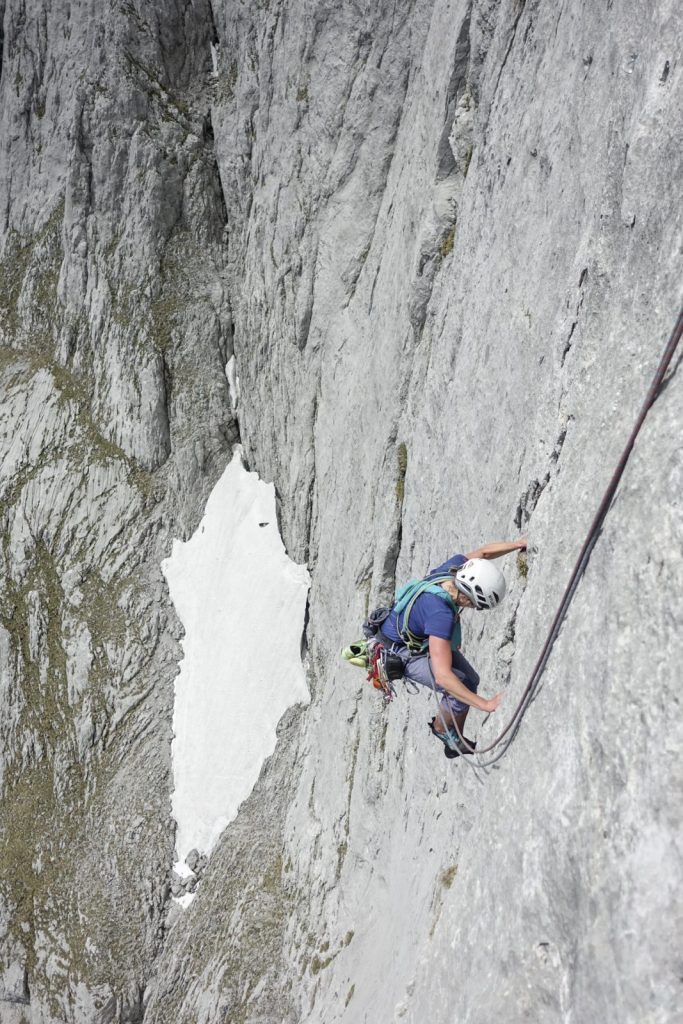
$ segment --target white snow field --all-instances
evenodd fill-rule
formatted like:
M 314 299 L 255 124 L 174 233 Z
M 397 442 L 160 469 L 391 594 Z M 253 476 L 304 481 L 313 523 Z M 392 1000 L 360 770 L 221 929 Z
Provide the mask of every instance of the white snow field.
M 299 652 L 310 580 L 306 567 L 295 564 L 287 556 L 277 527 L 274 487 L 245 470 L 238 449 L 210 496 L 202 521 L 189 542 L 174 541 L 171 556 L 162 563 L 174 606 L 184 626 L 183 657 L 175 686 L 173 759 L 174 779 L 173 813 L 177 823 L 176 851 L 181 863 L 193 847 L 208 854 L 255 784 L 264 760 L 275 750 L 277 724 L 285 710 L 296 703 L 308 703 L 309 695 Z

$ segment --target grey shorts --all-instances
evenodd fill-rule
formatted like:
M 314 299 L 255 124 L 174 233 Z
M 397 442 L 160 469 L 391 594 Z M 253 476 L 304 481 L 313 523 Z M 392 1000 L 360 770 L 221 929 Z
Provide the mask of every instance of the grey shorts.
M 430 658 L 428 654 L 416 655 L 410 655 L 406 648 L 402 648 L 407 656 L 405 663 L 405 677 L 415 683 L 435 690 L 444 700 L 445 707 L 457 715 L 465 710 L 470 706 L 444 691 L 435 681 Z M 477 672 L 459 651 L 452 651 L 452 670 L 471 692 L 476 693 L 478 689 L 480 678 Z M 396 653 L 403 654 L 398 649 Z

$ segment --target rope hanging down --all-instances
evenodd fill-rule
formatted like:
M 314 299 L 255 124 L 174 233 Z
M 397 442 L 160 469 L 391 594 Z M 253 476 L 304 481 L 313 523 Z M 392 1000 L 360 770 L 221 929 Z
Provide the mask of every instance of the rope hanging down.
M 525 712 L 534 698 L 557 636 L 587 565 L 638 435 L 650 409 L 659 394 L 666 374 L 683 334 L 683 308 L 681 308 L 676 324 L 663 353 L 642 407 L 594 518 L 538 659 L 525 689 L 507 725 L 496 739 L 486 747 L 475 750 L 464 740 L 456 723 L 456 729 L 464 746 L 472 753 L 479 755 L 491 752 L 505 739 L 504 747 L 492 758 L 485 762 L 476 761 L 472 764 L 466 759 L 472 768 L 486 768 L 501 759 L 515 738 Z M 434 688 L 434 697 L 438 699 Z

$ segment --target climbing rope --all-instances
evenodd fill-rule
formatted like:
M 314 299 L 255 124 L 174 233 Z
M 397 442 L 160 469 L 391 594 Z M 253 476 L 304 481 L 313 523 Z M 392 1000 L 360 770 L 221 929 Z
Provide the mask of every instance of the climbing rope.
M 666 374 L 683 334 L 683 308 L 680 310 L 677 321 L 663 353 L 641 409 L 596 513 L 538 659 L 520 699 L 508 723 L 495 740 L 486 747 L 475 750 L 464 739 L 455 721 L 453 723 L 463 744 L 471 754 L 481 755 L 493 751 L 505 739 L 503 747 L 494 757 L 484 762 L 477 760 L 472 763 L 470 757 L 466 756 L 465 760 L 473 769 L 490 767 L 503 757 L 515 738 L 527 709 L 535 696 L 554 644 L 587 565 L 638 435 L 649 411 L 659 394 Z M 435 698 L 438 704 L 437 690 L 433 687 Z M 439 707 L 440 720 L 445 724 Z

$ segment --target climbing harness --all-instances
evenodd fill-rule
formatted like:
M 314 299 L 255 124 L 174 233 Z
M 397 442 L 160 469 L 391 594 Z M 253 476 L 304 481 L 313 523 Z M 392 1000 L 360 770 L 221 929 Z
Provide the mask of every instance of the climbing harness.
M 480 755 L 492 752 L 504 740 L 503 748 L 493 757 L 484 763 L 468 758 L 464 761 L 473 768 L 488 768 L 502 758 L 516 737 L 525 713 L 538 692 L 539 684 L 562 624 L 587 566 L 638 435 L 650 409 L 660 392 L 666 374 L 683 334 L 683 308 L 681 308 L 676 324 L 664 350 L 644 402 L 593 520 L 538 659 L 520 699 L 508 723 L 499 735 L 486 747 L 477 749 L 475 754 Z M 459 737 L 468 750 L 473 751 L 454 722 Z M 434 696 L 438 703 L 438 696 L 434 687 Z

